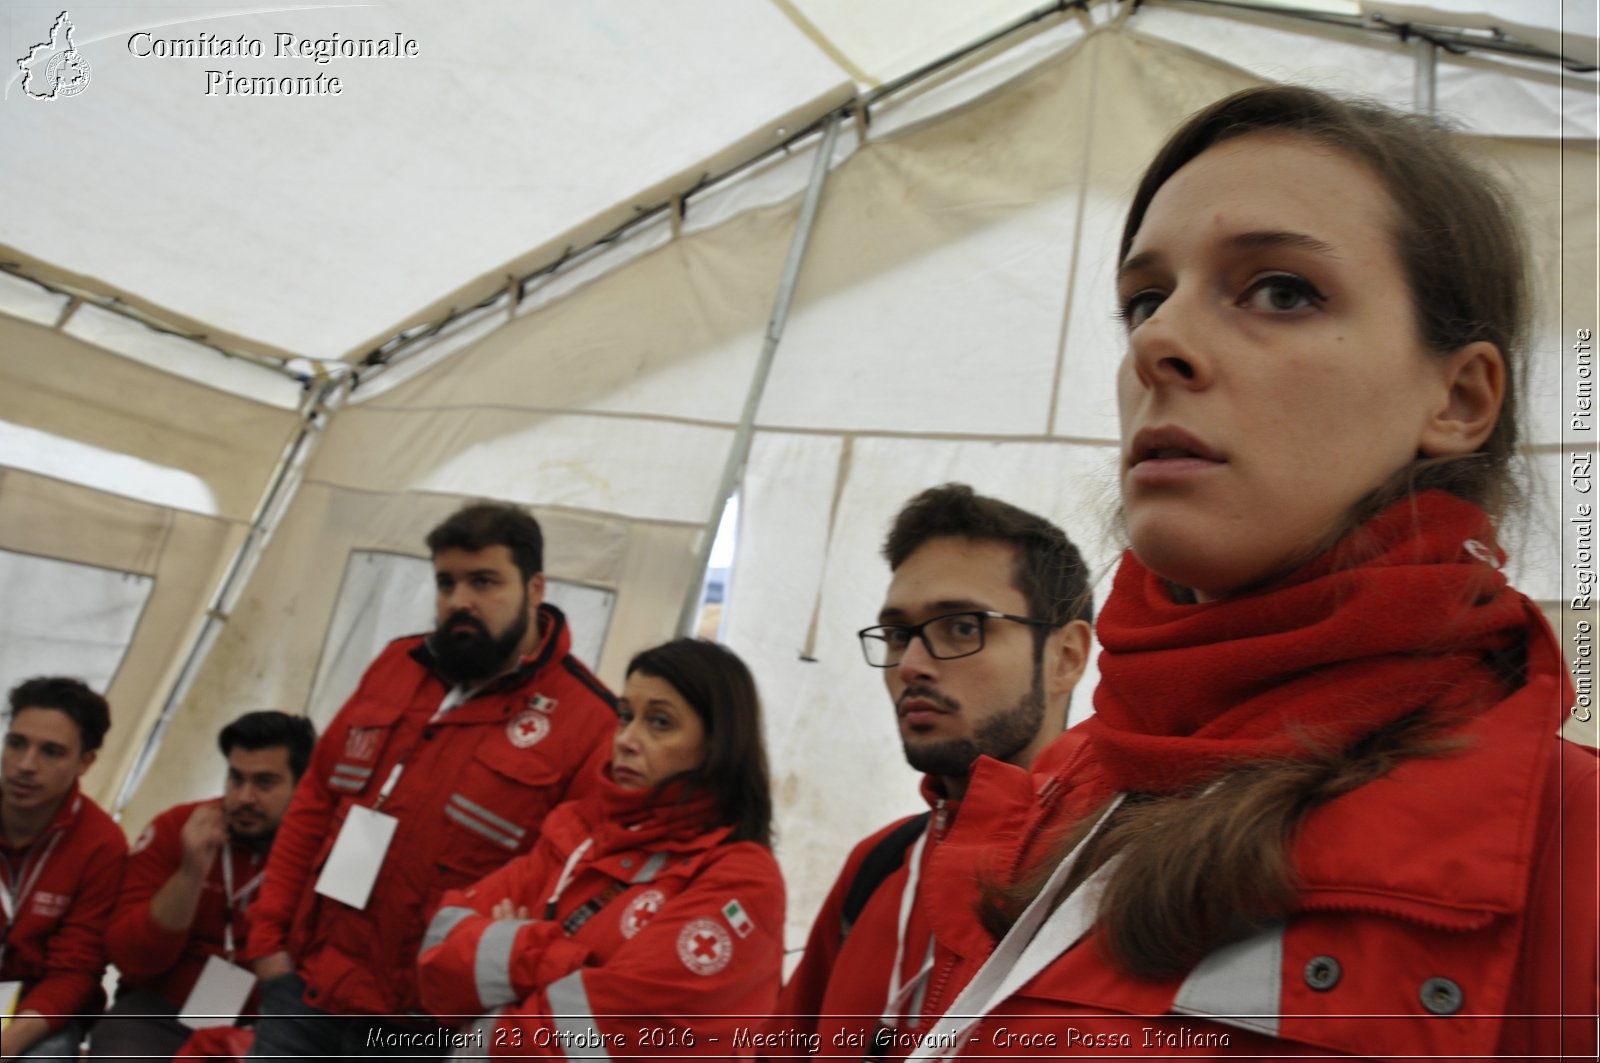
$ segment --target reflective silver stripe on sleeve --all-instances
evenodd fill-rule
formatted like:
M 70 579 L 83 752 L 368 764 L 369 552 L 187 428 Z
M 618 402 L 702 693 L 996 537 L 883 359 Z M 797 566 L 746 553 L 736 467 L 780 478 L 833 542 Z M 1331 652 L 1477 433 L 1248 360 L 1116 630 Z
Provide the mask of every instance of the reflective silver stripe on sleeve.
M 474 972 L 476 989 L 482 1008 L 492 1008 L 515 1001 L 517 997 L 510 982 L 509 963 L 516 936 L 520 928 L 529 924 L 531 920 L 497 920 L 487 927 L 480 938 L 475 958 Z
M 662 852 L 658 852 L 649 857 L 632 878 L 631 883 L 636 884 L 651 882 L 667 863 L 669 854 Z
M 362 768 L 347 764 L 341 763 L 335 765 L 329 778 L 330 787 L 348 791 L 358 791 L 363 789 L 373 774 L 373 768 Z
M 552 1020 L 558 1032 L 564 1035 L 561 1039 L 562 1044 L 581 1046 L 581 1056 L 565 1057 L 595 1060 L 610 1060 L 604 1047 L 605 1043 L 592 1012 L 579 969 L 553 983 L 546 990 Z
M 447 805 L 444 811 L 448 817 L 462 826 L 509 850 L 515 851 L 519 844 L 518 840 L 501 834 L 493 829 L 456 808 Z
M 450 932 L 464 919 L 476 913 L 472 909 L 459 906 L 451 906 L 440 909 L 432 919 L 426 931 L 420 951 L 426 951 L 440 945 Z
M 525 836 L 526 829 L 495 814 L 458 793 L 453 793 L 450 798 L 451 802 L 457 805 L 463 810 L 480 818 L 490 825 L 519 840 Z
M 1213 1021 L 1277 1037 L 1279 1029 L 1284 924 L 1280 922 L 1251 937 L 1216 950 L 1204 958 L 1190 973 L 1180 988 L 1172 1006 L 1172 1012 L 1206 1017 Z

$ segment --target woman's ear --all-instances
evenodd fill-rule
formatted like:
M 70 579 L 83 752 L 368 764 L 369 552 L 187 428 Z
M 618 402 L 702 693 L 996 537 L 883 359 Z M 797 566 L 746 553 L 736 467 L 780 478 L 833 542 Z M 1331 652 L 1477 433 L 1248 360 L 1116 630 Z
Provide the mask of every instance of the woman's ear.
M 1497 346 L 1487 341 L 1476 341 L 1462 347 L 1440 360 L 1444 388 L 1443 403 L 1424 423 L 1419 452 L 1428 457 L 1445 457 L 1469 454 L 1477 451 L 1492 432 L 1498 421 L 1506 390 L 1506 369 L 1503 355 Z

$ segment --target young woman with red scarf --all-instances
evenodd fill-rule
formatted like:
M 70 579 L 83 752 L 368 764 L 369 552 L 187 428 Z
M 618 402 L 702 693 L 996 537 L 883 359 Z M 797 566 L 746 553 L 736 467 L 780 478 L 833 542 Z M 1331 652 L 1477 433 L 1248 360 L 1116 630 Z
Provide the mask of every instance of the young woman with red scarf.
M 1457 1058 L 1596 1055 L 1597 775 L 1594 751 L 1556 737 L 1573 695 L 1558 643 L 1534 605 L 1507 585 L 1492 520 L 1511 494 L 1515 365 L 1527 313 L 1521 242 L 1503 194 L 1425 120 L 1299 88 L 1269 87 L 1233 95 L 1189 119 L 1147 169 L 1123 231 L 1117 289 L 1130 344 L 1119 374 L 1123 513 L 1130 542 L 1098 624 L 1101 682 L 1078 749 L 1055 773 L 1042 809 L 1000 860 L 1011 876 L 982 886 L 985 933 L 962 932 L 960 905 L 950 905 L 927 1000 L 919 1059 L 993 1055 Z
M 536 849 L 467 889 L 446 894 L 427 931 L 420 961 L 421 999 L 441 1018 L 487 1016 L 460 1027 L 450 1045 L 458 1055 L 630 1059 L 736 1054 L 736 1038 L 772 1010 L 779 988 L 784 910 L 782 877 L 770 850 L 771 805 L 756 686 L 747 668 L 734 654 L 712 643 L 684 638 L 640 653 L 629 664 L 612 756 L 597 794 L 558 807 L 547 817 Z

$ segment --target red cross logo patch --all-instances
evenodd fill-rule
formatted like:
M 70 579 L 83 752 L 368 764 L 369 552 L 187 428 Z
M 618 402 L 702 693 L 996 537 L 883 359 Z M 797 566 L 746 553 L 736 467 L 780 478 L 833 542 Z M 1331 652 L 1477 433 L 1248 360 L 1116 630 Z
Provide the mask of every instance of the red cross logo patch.
M 535 709 L 528 709 L 508 721 L 506 731 L 508 739 L 516 748 L 528 748 L 542 741 L 550 731 L 551 727 L 548 714 Z
M 685 925 L 677 938 L 677 948 L 680 959 L 689 970 L 698 975 L 709 976 L 719 973 L 728 966 L 733 954 L 733 940 L 727 930 L 713 920 L 701 918 L 692 921 Z
M 665 896 L 659 889 L 649 889 L 636 896 L 628 905 L 620 917 L 620 932 L 625 939 L 631 939 L 647 924 L 665 902 Z

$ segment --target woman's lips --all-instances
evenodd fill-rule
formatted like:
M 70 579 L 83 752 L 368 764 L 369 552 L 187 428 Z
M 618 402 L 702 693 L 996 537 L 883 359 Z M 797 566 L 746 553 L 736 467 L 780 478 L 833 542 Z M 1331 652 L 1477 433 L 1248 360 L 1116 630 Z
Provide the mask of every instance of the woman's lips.
M 1227 460 L 1222 454 L 1190 433 L 1173 425 L 1141 430 L 1134 438 L 1129 448 L 1128 462 L 1130 483 L 1148 485 L 1166 482 L 1181 482 L 1194 476 L 1220 468 Z

